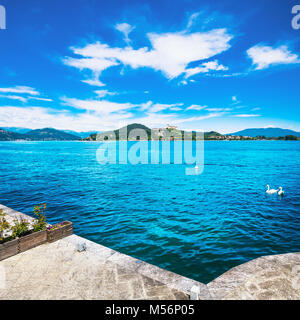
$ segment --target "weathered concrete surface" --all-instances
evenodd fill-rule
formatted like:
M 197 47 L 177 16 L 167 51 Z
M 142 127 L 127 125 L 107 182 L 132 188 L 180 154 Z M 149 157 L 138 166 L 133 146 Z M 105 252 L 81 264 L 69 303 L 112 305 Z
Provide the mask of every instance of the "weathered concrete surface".
M 132 268 L 126 268 L 126 265 L 121 266 L 113 261 L 112 257 L 117 254 L 112 250 L 101 246 L 92 249 L 87 242 L 87 251 L 78 252 L 75 246 L 72 242 L 77 241 L 77 236 L 74 235 L 53 243 L 45 244 L 0 262 L 1 269 L 5 271 L 6 280 L 5 283 L 5 288 L 0 289 L 0 299 L 122 299 L 189 299 L 187 294 L 171 288 L 167 285 L 138 273 Z
M 300 253 L 290 253 L 286 254 L 267 256 L 261 257 L 238 266 L 231 269 L 207 285 L 209 291 L 213 299 L 238 300 L 296 300 L 300 299 Z

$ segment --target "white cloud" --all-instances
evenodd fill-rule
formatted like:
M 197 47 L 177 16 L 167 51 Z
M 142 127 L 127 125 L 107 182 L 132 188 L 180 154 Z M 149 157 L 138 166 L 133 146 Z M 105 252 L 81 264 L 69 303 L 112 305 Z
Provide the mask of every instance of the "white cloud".
M 179 82 L 179 85 L 186 85 L 189 83 L 185 80 L 183 80 Z
M 98 76 L 94 77 L 94 79 L 90 79 L 84 80 L 81 81 L 92 86 L 102 87 L 106 85 L 100 81 L 99 80 L 97 77 Z
M 49 102 L 54 101 L 52 99 L 48 98 L 33 97 L 28 97 L 28 99 L 33 100 L 44 101 Z
M 215 61 L 211 61 L 203 63 L 200 66 L 193 68 L 186 69 L 185 74 L 185 78 L 188 78 L 196 74 L 203 73 L 207 73 L 211 71 L 225 71 L 229 68 L 221 64 L 219 64 L 218 60 L 213 60 Z
M 130 42 L 129 35 L 133 30 L 135 27 L 132 26 L 127 23 L 120 23 L 121 24 L 117 24 L 115 27 L 117 30 L 124 34 L 124 40 L 129 46 Z
M 186 123 L 198 121 L 202 121 L 210 118 L 219 117 L 223 115 L 223 113 L 212 113 L 201 116 L 185 118 L 179 117 L 175 114 L 168 114 L 154 113 L 150 113 L 143 117 L 135 118 L 134 117 L 134 122 L 145 124 L 145 125 L 151 127 L 149 128 L 158 127 L 165 127 L 167 123 L 172 123 L 172 125 L 180 125 L 184 123 Z
M 40 94 L 37 90 L 31 87 L 25 86 L 14 86 L 16 87 L 12 87 L 0 88 L 0 93 L 15 93 L 13 94 L 0 94 L 0 98 L 8 99 L 13 100 L 17 100 L 26 103 L 29 99 L 33 100 L 46 101 L 53 101 L 52 99 L 39 97 L 36 97 L 40 95 Z
M 228 34 L 226 29 L 215 29 L 210 31 L 204 32 L 191 33 L 187 34 L 183 32 L 156 34 L 158 33 L 149 33 L 147 36 L 151 43 L 152 49 L 146 47 L 135 49 L 128 47 L 123 48 L 113 47 L 97 42 L 86 46 L 82 48 L 71 48 L 74 54 L 81 56 L 80 58 L 74 58 L 68 57 L 63 60 L 66 65 L 72 66 L 81 70 L 88 69 L 99 74 L 104 70 L 113 66 L 120 65 L 129 66 L 134 69 L 146 67 L 154 69 L 156 71 L 161 71 L 167 78 L 171 79 L 185 73 L 187 67 L 190 62 L 208 59 L 230 48 L 229 42 L 233 37 Z M 210 61 L 201 66 L 207 71 L 225 67 L 221 65 L 216 66 L 216 61 Z
M 29 99 L 32 100 L 45 101 L 50 102 L 54 100 L 47 98 L 34 97 L 30 96 L 29 96 L 25 98 L 25 97 L 13 95 L 0 95 L 0 98 L 10 99 L 14 100 L 18 100 L 24 103 L 28 101 Z
M 242 102 L 238 100 L 237 96 L 232 96 L 231 100 L 232 98 L 232 104 L 230 105 L 236 105 Z M 237 108 L 239 107 L 234 107 Z
M 101 98 L 102 97 L 115 95 L 118 93 L 114 92 L 111 92 L 107 90 L 97 90 L 93 91 L 97 94 L 97 96 Z
M 71 66 L 80 69 L 80 70 L 87 69 L 93 70 L 94 72 L 99 74 L 104 70 L 110 67 L 118 65 L 119 64 L 115 61 L 107 58 L 108 59 L 102 58 L 88 58 L 78 59 L 68 57 L 64 59 L 64 63 L 69 66 Z
M 208 107 L 206 105 L 202 106 L 203 105 L 196 105 L 194 104 L 186 108 L 186 110 L 195 110 L 199 111 L 204 109 Z
M 180 107 L 175 107 L 177 106 L 173 107 L 170 107 L 170 110 L 173 111 L 180 111 L 183 109 Z
M 174 110 L 176 111 L 181 110 L 180 106 L 183 106 L 183 103 L 169 104 L 165 104 L 155 103 L 157 104 L 153 104 L 149 109 L 149 111 L 153 113 L 162 111 L 168 109 Z
M 18 100 L 22 102 L 26 102 L 28 100 L 25 98 L 20 96 L 10 95 L 0 95 L 0 98 L 3 98 L 13 100 Z
M 118 103 L 105 100 L 79 100 L 81 99 L 63 97 L 61 99 L 65 105 L 78 109 L 93 111 L 98 114 L 108 115 L 112 113 L 119 112 L 137 107 L 139 105 L 128 103 Z
M 235 115 L 232 116 L 236 117 L 244 118 L 251 117 L 258 117 L 261 115 L 257 114 L 239 114 Z
M 289 50 L 287 46 L 283 45 L 276 48 L 270 46 L 266 46 L 259 44 L 247 50 L 247 54 L 252 60 L 252 64 L 255 65 L 255 70 L 259 70 L 267 68 L 272 65 L 287 64 L 293 64 L 300 63 L 300 60 L 298 59 L 298 55 L 293 53 Z
M 182 110 L 183 103 L 166 104 L 156 103 L 151 102 L 153 101 L 148 101 L 148 102 L 140 104 L 140 110 L 144 111 L 146 110 L 148 114 L 153 113 L 157 113 L 162 111 L 165 110 L 177 111 Z
M 208 106 L 204 105 L 205 106 L 197 105 L 191 105 L 190 107 L 186 108 L 186 112 L 188 110 L 196 110 L 198 111 L 203 110 L 211 112 L 209 113 L 212 114 L 223 114 L 228 111 L 230 111 L 233 109 L 231 108 L 209 108 Z
M 222 112 L 217 112 L 213 113 L 209 113 L 205 115 L 192 117 L 187 118 L 183 118 L 173 121 L 174 124 L 186 123 L 187 122 L 192 122 L 205 120 L 211 118 L 220 117 L 225 114 Z
M 145 110 L 149 109 L 153 103 L 152 101 L 147 101 L 149 102 L 143 103 L 140 105 L 140 110 L 144 111 Z
M 25 86 L 14 86 L 16 87 L 0 88 L 0 92 L 8 93 L 25 94 L 35 95 L 39 95 L 39 92 L 35 89 L 31 87 Z
M 196 13 L 191 14 L 191 16 L 190 16 L 188 21 L 187 28 L 188 29 L 195 23 L 198 18 L 200 14 L 200 12 L 196 12 Z
M 238 105 L 240 106 L 236 106 L 233 108 L 237 109 L 248 108 L 248 106 L 242 105 Z
M 207 111 L 216 112 L 221 112 L 230 111 L 233 109 L 231 108 L 207 108 Z

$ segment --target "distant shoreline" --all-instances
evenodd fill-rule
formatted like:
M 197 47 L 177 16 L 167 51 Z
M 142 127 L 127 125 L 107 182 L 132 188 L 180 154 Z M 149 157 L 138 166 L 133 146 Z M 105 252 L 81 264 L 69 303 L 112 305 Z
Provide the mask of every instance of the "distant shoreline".
M 0 140 L 0 143 L 5 142 L 25 142 L 29 143 L 38 142 L 78 142 L 76 143 L 84 142 L 84 143 L 88 142 L 92 142 L 94 143 L 99 142 L 103 143 L 104 142 L 117 142 L 121 141 L 134 142 L 152 142 L 156 141 L 163 142 L 186 141 L 210 141 L 227 142 L 231 141 L 242 142 L 266 141 L 276 141 L 287 142 L 287 141 L 291 142 L 295 142 L 300 141 L 300 139 L 294 140 L 273 139 L 231 139 L 233 140 L 225 139 L 206 139 L 202 140 L 108 140 L 105 141 L 101 140 Z
M 300 140 L 300 133 L 289 129 L 273 128 L 266 129 L 264 128 L 259 129 L 252 128 L 229 134 L 221 134 L 215 131 L 202 132 L 198 131 L 187 131 L 178 129 L 178 127 L 168 125 L 164 128 L 150 128 L 144 125 L 136 123 L 133 123 L 116 130 L 94 133 L 84 136 L 80 135 L 75 132 L 70 133 L 52 128 L 47 128 L 31 130 L 25 133 L 19 133 L 15 131 L 6 130 L 11 128 L 0 129 L 0 141 L 193 141 L 197 140 L 216 141 L 226 141 L 273 140 Z

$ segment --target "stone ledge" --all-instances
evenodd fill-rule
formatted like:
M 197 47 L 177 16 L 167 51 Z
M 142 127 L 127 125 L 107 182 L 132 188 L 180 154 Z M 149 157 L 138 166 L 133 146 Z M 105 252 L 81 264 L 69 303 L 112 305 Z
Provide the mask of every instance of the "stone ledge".
M 215 299 L 255 299 L 259 300 L 264 299 L 300 299 L 300 252 L 292 253 L 266 256 L 263 256 L 235 267 L 229 270 L 214 280 L 207 284 L 208 289 L 214 300 Z

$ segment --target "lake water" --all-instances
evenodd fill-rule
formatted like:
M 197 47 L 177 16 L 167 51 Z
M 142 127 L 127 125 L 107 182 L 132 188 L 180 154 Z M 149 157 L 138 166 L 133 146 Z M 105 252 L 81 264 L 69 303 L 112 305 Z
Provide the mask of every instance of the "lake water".
M 205 164 L 203 173 L 199 175 L 185 175 L 186 165 L 143 165 L 99 164 L 96 160 L 96 151 L 100 143 L 94 142 L 0 142 L 0 203 L 28 214 L 32 214 L 34 204 L 46 202 L 48 206 L 48 222 L 53 223 L 68 219 L 73 221 L 75 233 L 96 242 L 179 274 L 207 283 L 232 267 L 260 256 L 265 255 L 300 251 L 300 143 L 291 141 L 205 141 Z M 273 188 L 282 186 L 285 191 L 285 197 L 270 196 L 265 193 L 267 183 Z

